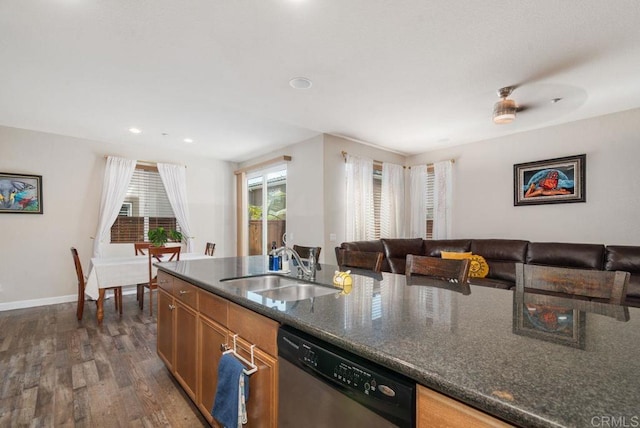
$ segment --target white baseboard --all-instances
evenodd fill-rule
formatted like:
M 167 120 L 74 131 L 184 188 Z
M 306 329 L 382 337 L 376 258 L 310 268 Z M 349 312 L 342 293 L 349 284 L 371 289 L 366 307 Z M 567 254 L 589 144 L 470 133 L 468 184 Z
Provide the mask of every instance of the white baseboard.
M 77 300 L 77 294 L 69 295 L 52 297 L 37 299 L 0 303 L 0 312 L 17 309 L 29 308 L 63 303 L 74 302 Z M 123 287 L 123 295 L 133 294 L 137 291 L 135 287 Z M 111 297 L 113 293 L 109 293 L 109 297 Z

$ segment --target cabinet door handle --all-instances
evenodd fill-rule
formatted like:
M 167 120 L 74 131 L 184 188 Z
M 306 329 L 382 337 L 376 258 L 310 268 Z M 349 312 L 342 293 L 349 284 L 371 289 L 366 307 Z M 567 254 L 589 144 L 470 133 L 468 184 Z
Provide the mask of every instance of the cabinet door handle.
M 177 307 L 174 305 L 170 304 L 169 307 L 170 310 L 173 310 Z
M 228 345 L 226 344 L 221 344 L 220 347 L 220 351 L 223 352 L 228 351 L 226 350 L 230 349 Z
M 183 295 L 187 293 L 188 292 L 184 290 L 180 290 L 179 293 L 181 295 Z
M 169 281 L 165 279 L 161 279 L 160 281 L 159 279 L 159 283 L 164 284 L 168 282 Z

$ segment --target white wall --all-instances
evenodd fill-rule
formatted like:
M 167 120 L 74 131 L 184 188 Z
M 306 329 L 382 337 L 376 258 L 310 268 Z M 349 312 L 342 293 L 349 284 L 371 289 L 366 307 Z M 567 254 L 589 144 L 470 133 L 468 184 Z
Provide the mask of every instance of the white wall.
M 539 241 L 574 242 L 631 245 L 640 245 L 640 229 L 637 224 L 640 207 L 640 109 L 604 116 L 427 153 L 407 159 L 407 165 L 434 162 L 451 158 L 455 158 L 454 209 L 453 238 L 509 238 Z M 513 207 L 513 164 L 573 155 L 586 153 L 586 203 L 557 204 Z
M 69 247 L 74 246 L 78 249 L 83 266 L 88 269 L 97 224 L 106 154 L 142 160 L 183 164 L 187 166 L 187 181 L 192 230 L 196 250 L 204 250 L 206 241 L 216 242 L 216 256 L 235 256 L 235 183 L 233 179 L 234 164 L 216 160 L 195 157 L 168 150 L 123 146 L 13 128 L 0 127 L 0 172 L 43 175 L 43 215 L 17 214 L 0 214 L 0 252 L 3 272 L 0 276 L 0 309 L 33 305 L 65 300 L 77 293 L 77 282 Z M 133 253 L 131 244 L 115 244 L 106 249 L 105 254 Z

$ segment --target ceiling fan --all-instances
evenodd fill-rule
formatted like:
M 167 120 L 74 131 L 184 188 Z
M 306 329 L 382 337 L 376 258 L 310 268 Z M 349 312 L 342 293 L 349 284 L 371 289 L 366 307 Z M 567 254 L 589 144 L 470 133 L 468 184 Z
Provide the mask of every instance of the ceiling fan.
M 515 118 L 517 113 L 525 110 L 526 107 L 517 105 L 514 100 L 508 98 L 516 88 L 516 86 L 507 86 L 509 87 L 504 87 L 498 90 L 498 94 L 502 99 L 494 104 L 493 115 L 493 122 L 497 124 L 507 124 L 512 122 Z

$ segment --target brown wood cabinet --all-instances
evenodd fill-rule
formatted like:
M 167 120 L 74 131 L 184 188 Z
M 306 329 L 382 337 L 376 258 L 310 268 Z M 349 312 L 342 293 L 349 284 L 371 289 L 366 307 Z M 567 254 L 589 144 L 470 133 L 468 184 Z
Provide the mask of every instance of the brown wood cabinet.
M 173 354 L 174 342 L 173 314 L 172 310 L 173 304 L 173 297 L 163 289 L 159 287 L 158 292 L 157 331 L 157 353 L 171 372 L 173 370 L 174 360 L 174 352 Z
M 195 400 L 196 390 L 197 312 L 197 288 L 192 285 L 159 271 L 158 278 L 158 313 L 157 317 L 158 323 L 158 354 L 189 396 Z
M 249 399 L 247 403 L 248 419 L 247 427 L 277 427 L 278 394 L 277 337 L 279 323 L 161 271 L 159 275 L 158 312 L 158 354 L 211 425 L 218 426 L 210 415 L 216 391 L 218 366 L 222 353 L 221 347 L 233 347 L 233 337 L 236 336 L 236 351 L 247 360 L 251 361 L 251 345 L 255 345 L 253 349 L 254 361 L 258 368 L 257 372 L 250 376 Z
M 254 349 L 254 364 L 258 367 L 258 371 L 251 376 L 250 383 L 249 400 L 247 406 L 247 427 L 277 427 L 277 401 L 278 375 L 277 358 L 268 354 L 256 346 Z M 250 349 L 251 345 L 246 341 L 238 338 L 237 342 L 239 355 L 250 361 Z M 232 335 L 230 332 L 229 340 L 232 344 Z
M 417 428 L 455 428 L 472 427 L 476 428 L 493 427 L 507 427 L 511 426 L 502 421 L 453 399 L 425 387 L 421 385 L 417 385 L 417 403 L 416 407 L 417 415 Z
M 174 374 L 177 379 L 191 398 L 195 400 L 197 381 L 196 377 L 197 363 L 196 359 L 197 347 L 197 312 L 179 301 L 176 301 L 174 310 L 175 314 L 175 347 Z
M 198 321 L 199 340 L 198 363 L 199 378 L 197 399 L 196 403 L 199 409 L 211 424 L 213 419 L 210 413 L 213 406 L 217 383 L 218 365 L 222 354 L 221 347 L 227 344 L 229 332 L 226 328 L 206 318 L 201 316 Z

